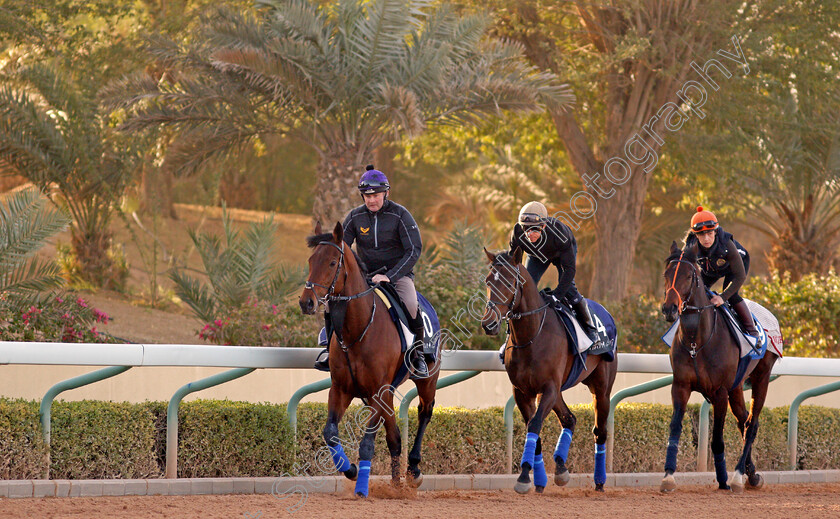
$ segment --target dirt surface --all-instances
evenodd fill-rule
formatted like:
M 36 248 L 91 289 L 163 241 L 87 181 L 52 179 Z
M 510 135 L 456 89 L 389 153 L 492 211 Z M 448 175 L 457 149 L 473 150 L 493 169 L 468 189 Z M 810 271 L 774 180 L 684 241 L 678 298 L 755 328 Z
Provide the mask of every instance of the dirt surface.
M 543 495 L 529 494 L 522 497 L 511 490 L 487 491 L 398 492 L 382 484 L 373 486 L 370 499 L 362 500 L 353 497 L 350 489 L 343 495 L 311 494 L 293 514 L 286 510 L 292 500 L 282 502 L 270 495 L 191 496 L 169 497 L 158 496 L 91 498 L 0 499 L 0 517 L 5 518 L 156 518 L 169 517 L 181 519 L 204 518 L 320 518 L 337 517 L 392 518 L 437 517 L 454 518 L 516 517 L 526 511 L 532 517 L 592 518 L 597 517 L 624 518 L 725 517 L 758 517 L 762 519 L 806 517 L 840 517 L 840 484 L 776 485 L 738 495 L 708 487 L 682 487 L 672 494 L 662 494 L 655 488 L 630 489 L 612 488 L 601 494 L 589 489 L 565 489 L 550 486 Z

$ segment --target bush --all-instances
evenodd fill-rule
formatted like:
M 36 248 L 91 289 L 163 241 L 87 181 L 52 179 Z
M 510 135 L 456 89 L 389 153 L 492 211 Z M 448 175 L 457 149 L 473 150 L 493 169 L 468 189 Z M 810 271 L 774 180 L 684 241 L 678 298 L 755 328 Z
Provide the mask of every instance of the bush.
M 213 343 L 223 345 L 271 346 L 290 347 L 317 347 L 317 336 L 324 320 L 302 314 L 297 302 L 285 301 L 279 304 L 274 304 L 253 299 L 244 305 L 230 309 L 212 322 L 208 323 L 197 333 L 200 338 Z
M 840 277 L 833 270 L 825 275 L 810 274 L 803 276 L 798 282 L 792 282 L 789 275 L 780 276 L 775 274 L 766 279 L 751 278 L 741 293 L 764 306 L 776 316 L 780 324 L 785 345 L 784 354 L 794 356 L 840 358 Z
M 637 297 L 626 298 L 620 305 L 606 303 L 605 306 L 616 321 L 618 333 L 618 352 L 647 353 L 669 353 L 669 347 L 661 339 L 672 323 L 666 322 L 659 309 L 661 303 L 651 296 L 641 295 Z
M 327 405 L 318 403 L 302 404 L 298 410 L 298 431 L 296 443 L 288 424 L 286 405 L 200 400 L 183 404 L 180 414 L 179 477 L 326 475 L 335 472 L 321 435 L 327 418 Z M 86 401 L 54 404 L 51 477 L 72 479 L 160 477 L 164 473 L 165 402 L 135 404 Z M 506 467 L 503 413 L 499 407 L 482 410 L 438 407 L 424 438 L 422 469 L 427 474 L 505 473 L 519 465 L 526 429 L 519 413 L 515 411 L 513 467 Z M 672 410 L 670 406 L 649 404 L 621 404 L 616 411 L 614 472 L 662 472 Z M 5 454 L 0 466 L 0 479 L 36 478 L 42 476 L 46 449 L 41 439 L 36 402 L 0 398 L 0 446 Z M 798 469 L 840 469 L 839 410 L 806 405 L 800 409 Z M 786 442 L 787 408 L 764 409 L 752 455 L 758 470 L 786 470 L 789 464 Z M 567 465 L 573 473 L 592 473 L 594 464 L 592 427 L 595 419 L 590 405 L 570 406 L 578 419 Z M 700 405 L 690 405 L 684 419 L 678 459 L 678 471 L 695 471 Z M 339 432 L 347 457 L 356 462 L 361 429 L 353 421 L 362 406 L 351 406 L 344 416 Z M 547 472 L 554 473 L 553 450 L 560 431 L 558 420 L 553 415 L 545 421 L 541 436 Z M 725 432 L 726 451 L 730 468 L 735 464 L 742 448 L 735 418 L 728 414 Z M 390 459 L 383 431 L 378 432 L 372 468 L 374 474 L 390 474 Z M 409 411 L 409 445 L 413 442 L 417 423 L 416 406 Z M 714 467 L 710 458 L 706 467 Z
M 97 330 L 97 324 L 108 322 L 109 318 L 107 314 L 91 306 L 82 298 L 71 293 L 47 295 L 34 300 L 30 306 L 21 309 L 15 301 L 9 301 L 0 292 L 0 340 L 26 342 L 68 342 L 72 343 L 95 342 L 119 342 Z

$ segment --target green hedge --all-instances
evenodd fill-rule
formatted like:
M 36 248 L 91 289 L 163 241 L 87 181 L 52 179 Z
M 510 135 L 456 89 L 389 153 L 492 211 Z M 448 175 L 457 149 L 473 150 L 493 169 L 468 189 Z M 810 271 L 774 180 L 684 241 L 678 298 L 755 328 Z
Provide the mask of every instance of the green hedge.
M 327 413 L 325 404 L 304 404 L 299 407 L 297 448 L 289 426 L 285 405 L 203 400 L 183 403 L 180 414 L 179 477 L 279 476 L 283 474 L 328 474 L 334 471 L 321 436 Z M 165 423 L 165 402 L 136 404 L 84 401 L 54 403 L 53 414 L 50 477 L 55 478 L 138 478 L 161 477 L 164 471 Z M 422 469 L 428 474 L 506 473 L 505 438 L 502 408 L 485 409 L 436 408 L 424 440 Z M 618 407 L 615 421 L 616 439 L 615 472 L 660 472 L 663 468 L 671 406 L 648 404 L 623 404 Z M 28 479 L 42 477 L 46 461 L 46 448 L 41 439 L 37 402 L 0 398 L 0 479 Z M 798 468 L 803 469 L 840 469 L 840 409 L 806 406 L 800 409 Z M 789 467 L 786 440 L 788 407 L 763 410 L 753 456 L 759 470 L 784 470 Z M 570 406 L 578 419 L 567 465 L 575 473 L 593 472 L 593 412 L 590 405 Z M 690 471 L 696 470 L 697 427 L 700 405 L 691 405 L 686 413 L 677 470 Z M 339 430 L 348 456 L 355 461 L 360 433 L 353 419 L 362 407 L 350 406 Z M 554 415 L 547 419 L 542 433 L 547 470 L 553 472 L 552 450 L 561 430 Z M 725 434 L 729 466 L 733 468 L 741 449 L 735 419 L 729 414 Z M 375 474 L 388 474 L 390 465 L 383 433 L 379 433 L 373 467 Z M 514 465 L 518 464 L 526 428 L 516 410 L 514 437 Z M 409 411 L 410 441 L 416 429 L 416 407 Z

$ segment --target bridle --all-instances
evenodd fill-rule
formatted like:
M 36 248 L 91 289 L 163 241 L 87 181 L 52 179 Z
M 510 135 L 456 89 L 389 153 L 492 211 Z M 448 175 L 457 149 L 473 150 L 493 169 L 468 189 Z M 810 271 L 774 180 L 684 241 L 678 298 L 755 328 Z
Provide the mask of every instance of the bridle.
M 714 308 L 715 304 L 710 304 L 702 306 L 697 306 L 689 305 L 688 301 L 692 299 L 695 288 L 700 288 L 700 279 L 695 265 L 687 260 L 682 259 L 685 251 L 683 251 L 678 259 L 673 260 L 669 262 L 669 266 L 676 264 L 674 275 L 671 284 L 665 292 L 666 299 L 668 294 L 672 289 L 676 294 L 679 301 L 678 312 L 680 316 L 686 313 L 701 313 L 710 308 Z M 680 293 L 675 287 L 680 265 L 684 263 L 688 265 L 691 273 L 692 278 L 688 295 L 684 300 Z M 696 345 L 696 335 L 690 344 L 691 348 L 687 348 L 693 360 L 699 351 L 708 345 L 715 333 L 717 318 L 717 312 L 713 312 L 713 327 L 708 339 L 699 347 Z M 686 347 L 682 341 L 682 337 L 680 337 L 680 344 L 684 347 Z
M 545 310 L 550 306 L 550 302 L 536 309 L 525 312 L 518 313 L 513 311 L 522 302 L 522 289 L 524 285 L 524 280 L 517 270 L 517 272 L 514 289 L 510 301 L 506 303 L 492 300 L 488 298 L 486 308 L 500 316 L 500 319 L 505 321 L 507 326 L 505 342 L 510 334 L 510 321 L 514 320 L 518 320 L 524 317 L 535 314 L 539 312 L 544 312 L 538 329 L 533 338 L 524 344 L 519 345 L 511 343 L 511 346 L 516 349 L 527 347 L 539 336 L 544 325 L 547 314 Z M 508 310 L 504 315 L 495 307 L 501 305 L 507 306 Z M 491 270 L 494 270 L 495 265 L 491 265 Z M 491 295 L 494 290 L 490 289 Z
M 334 293 L 335 287 L 340 273 L 344 264 L 344 241 L 340 246 L 330 241 L 321 241 L 317 245 L 328 245 L 337 249 L 340 255 L 336 270 L 331 283 L 329 286 L 324 285 L 308 280 L 305 283 L 305 289 L 311 290 L 318 304 L 326 306 L 327 303 L 347 302 L 362 297 L 371 293 L 376 287 L 372 286 L 366 290 L 350 296 L 338 295 Z M 376 298 L 374 297 L 373 302 L 373 306 L 370 319 L 362 332 L 358 338 L 348 345 L 345 345 L 338 332 L 337 337 L 340 346 L 345 353 L 351 347 L 362 340 L 373 322 L 376 309 Z M 326 292 L 323 298 L 319 298 L 314 291 L 314 287 L 326 288 Z M 347 272 L 344 268 L 344 280 L 346 285 L 347 276 Z

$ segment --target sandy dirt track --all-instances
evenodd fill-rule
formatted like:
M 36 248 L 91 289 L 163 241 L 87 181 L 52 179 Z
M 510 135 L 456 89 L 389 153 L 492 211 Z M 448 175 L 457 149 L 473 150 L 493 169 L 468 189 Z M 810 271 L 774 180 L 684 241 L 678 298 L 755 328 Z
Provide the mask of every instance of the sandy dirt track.
M 336 517 L 391 518 L 438 517 L 450 519 L 498 517 L 515 518 L 527 514 L 531 517 L 591 518 L 596 517 L 619 518 L 753 517 L 760 519 L 810 517 L 822 519 L 840 517 L 840 483 L 801 485 L 774 485 L 739 495 L 703 486 L 682 487 L 672 494 L 663 495 L 655 488 L 608 488 L 604 495 L 588 489 L 565 489 L 549 486 L 543 495 L 529 494 L 522 497 L 511 490 L 495 491 L 450 491 L 432 492 L 398 491 L 381 484 L 374 484 L 367 500 L 355 499 L 349 490 L 339 495 L 311 494 L 297 511 L 290 513 L 284 508 L 290 505 L 270 495 L 187 496 L 167 497 L 159 496 L 84 498 L 0 499 L 0 518 L 80 519 L 85 518 L 176 518 L 180 519 L 205 518 L 327 518 Z

